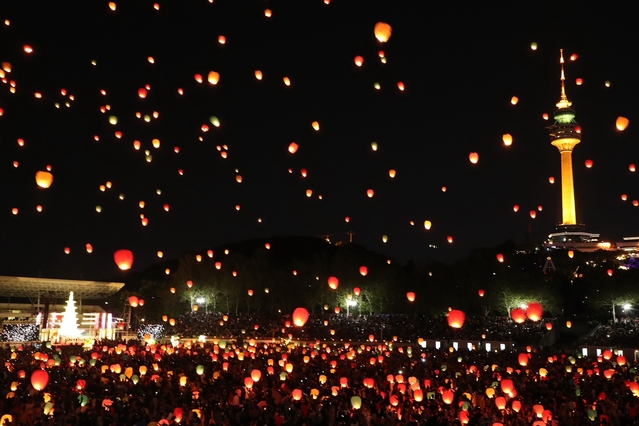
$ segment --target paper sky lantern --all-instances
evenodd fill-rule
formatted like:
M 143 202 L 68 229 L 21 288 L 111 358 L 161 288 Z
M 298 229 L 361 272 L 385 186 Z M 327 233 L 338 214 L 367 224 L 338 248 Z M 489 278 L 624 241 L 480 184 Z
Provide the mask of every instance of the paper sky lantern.
M 367 193 L 368 198 L 372 198 L 374 195 L 374 191 L 373 189 L 369 189 L 368 188 Z
M 636 171 L 636 167 L 635 164 L 630 164 L 629 167 L 628 166 L 630 172 L 634 172 Z
M 623 131 L 626 129 L 629 124 L 629 120 L 627 118 L 620 116 L 616 119 L 616 127 L 619 131 Z
M 586 169 L 587 168 L 592 168 L 593 164 L 593 161 L 591 159 L 587 159 L 585 162 Z
M 532 219 L 535 219 L 536 217 L 537 212 L 535 210 L 531 210 L 530 209 L 529 214 Z
M 502 139 L 505 146 L 511 146 L 513 141 L 513 139 L 511 135 L 507 133 L 502 136 Z
M 453 392 L 449 389 L 446 389 L 442 394 L 442 398 L 443 402 L 447 404 L 451 404 L 453 402 L 454 396 Z
M 504 262 L 504 258 L 503 254 L 500 253 L 496 255 L 496 258 L 499 263 L 503 263 Z
M 134 308 L 138 306 L 139 304 L 139 299 L 135 296 L 130 296 L 128 300 L 130 306 Z
M 583 79 L 581 78 L 577 78 L 576 81 L 576 85 L 580 85 L 579 86 L 583 84 Z
M 299 146 L 297 143 L 293 142 L 291 142 L 288 147 L 288 151 L 292 154 L 295 154 L 298 150 Z
M 261 371 L 257 369 L 253 369 L 251 372 L 251 378 L 253 381 L 254 382 L 258 382 L 261 378 Z
M 572 326 L 572 325 L 571 321 L 566 321 L 566 328 L 571 328 Z
M 413 292 L 408 292 L 407 291 L 406 296 L 409 302 L 414 302 L 415 300 L 415 293 Z
M 374 29 L 374 33 L 377 40 L 381 43 L 387 42 L 390 37 L 392 33 L 392 28 L 389 24 L 382 22 L 376 22 Z
M 451 236 L 447 236 L 447 242 L 451 244 L 453 243 L 453 237 Z
M 301 400 L 302 396 L 303 395 L 301 390 L 299 389 L 295 389 L 294 391 L 293 389 L 292 395 L 291 393 L 293 399 L 296 401 L 297 401 Z
M 214 71 L 210 71 L 208 74 L 208 82 L 213 85 L 216 85 L 219 81 L 219 77 L 220 79 L 219 73 L 218 73 Z
M 477 164 L 479 159 L 479 157 L 478 153 L 474 152 L 471 152 L 469 155 L 469 161 L 473 164 Z
M 49 378 L 49 374 L 45 370 L 37 369 L 32 373 L 31 378 L 31 383 L 34 389 L 38 390 L 38 391 L 42 390 L 47 386 Z
M 366 276 L 368 273 L 368 268 L 365 266 L 360 266 L 359 271 L 359 272 L 362 276 Z
M 517 96 L 512 96 L 511 100 L 511 104 L 514 105 L 516 105 L 517 104 L 519 100 Z
M 292 315 L 293 320 L 293 324 L 298 327 L 302 327 L 307 322 L 309 315 L 308 311 L 304 308 L 303 307 L 299 307 L 294 310 L 294 311 Z
M 361 408 L 362 401 L 360 397 L 355 395 L 351 397 L 351 404 L 353 408 L 353 409 L 357 410 Z
M 534 322 L 538 321 L 542 318 L 543 310 L 541 304 L 537 302 L 530 302 L 526 310 L 526 314 L 527 318 Z
M 513 211 L 516 212 L 520 211 L 519 210 L 519 205 L 514 205 L 513 207 Z
M 465 321 L 465 314 L 463 311 L 459 310 L 451 310 L 448 314 L 447 318 L 448 324 L 450 327 L 455 328 L 461 328 L 463 325 Z
M 504 397 L 500 396 L 496 398 L 495 399 L 495 404 L 499 410 L 501 410 L 505 409 L 506 405 L 506 400 Z
M 328 279 L 328 284 L 331 289 L 335 290 L 337 289 L 339 285 L 339 281 L 337 277 L 333 276 L 330 276 Z
M 431 221 L 427 220 L 425 220 L 424 223 L 424 227 L 426 230 L 430 230 L 432 225 Z
M 514 308 L 511 312 L 511 318 L 517 323 L 522 323 L 525 321 L 526 317 L 526 313 L 523 309 L 519 308 Z
M 363 57 L 358 55 L 354 59 L 354 63 L 357 65 L 355 66 L 361 67 L 364 61 Z
M 528 365 L 528 359 L 529 361 L 528 354 L 526 353 L 520 353 L 518 356 L 518 362 L 520 366 L 524 367 Z
M 53 176 L 50 172 L 46 171 L 38 171 L 35 176 L 35 180 L 38 186 L 42 188 L 46 189 L 50 187 L 53 181 Z
M 263 74 L 261 70 L 255 70 L 254 74 L 256 79 L 258 80 L 262 80 L 263 76 Z
M 514 389 L 514 385 L 511 379 L 502 379 L 500 382 L 500 386 L 502 391 L 507 394 L 511 394 L 512 393 Z
M 517 400 L 516 400 L 512 402 L 511 407 L 513 411 L 518 412 L 521 408 L 521 402 Z
M 553 326 L 551 322 L 547 322 L 546 324 L 546 328 L 548 331 L 552 330 Z
M 134 258 L 133 254 L 130 250 L 124 249 L 120 249 L 122 250 L 117 250 L 114 254 L 114 260 L 117 266 L 122 270 L 127 270 L 131 269 L 133 262 Z
M 478 294 L 480 297 L 484 297 L 485 293 L 485 290 L 481 289 L 478 290 Z

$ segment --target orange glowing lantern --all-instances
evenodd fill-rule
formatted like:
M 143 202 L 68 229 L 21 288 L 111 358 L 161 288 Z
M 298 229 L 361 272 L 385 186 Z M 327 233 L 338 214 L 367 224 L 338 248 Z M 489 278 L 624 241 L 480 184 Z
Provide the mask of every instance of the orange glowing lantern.
M 629 121 L 627 118 L 620 116 L 616 119 L 616 128 L 620 131 L 624 131 L 627 127 L 629 123 Z
M 366 276 L 368 273 L 368 268 L 365 266 L 360 266 L 359 271 L 362 276 Z
M 42 188 L 46 189 L 50 187 L 53 181 L 53 176 L 50 172 L 46 171 L 38 171 L 37 173 L 36 171 L 35 179 L 38 186 Z
M 506 405 L 506 400 L 504 397 L 500 396 L 496 398 L 495 399 L 495 404 L 499 410 L 501 410 L 505 409 Z
M 37 369 L 32 373 L 31 378 L 31 383 L 34 389 L 38 390 L 38 391 L 42 390 L 47 386 L 49 378 L 49 374 L 45 370 Z
M 415 293 L 413 292 L 408 292 L 407 291 L 406 296 L 409 302 L 414 302 L 415 300 Z
M 130 296 L 128 300 L 130 306 L 134 308 L 138 306 L 139 304 L 139 299 L 135 296 Z
M 530 302 L 527 307 L 526 310 L 526 314 L 527 318 L 534 322 L 538 321 L 542 318 L 543 310 L 541 304 L 537 302 Z
M 447 318 L 448 324 L 450 327 L 455 328 L 461 328 L 463 325 L 465 321 L 465 314 L 463 311 L 459 310 L 451 310 L 448 314 Z
M 592 168 L 593 164 L 593 161 L 591 159 L 587 159 L 585 162 L 586 169 L 587 168 Z
M 308 311 L 304 308 L 303 307 L 299 307 L 294 310 L 294 311 L 292 315 L 293 320 L 293 324 L 298 327 L 302 327 L 307 322 L 309 315 Z
M 504 262 L 504 258 L 503 254 L 500 253 L 496 255 L 496 258 L 499 263 L 503 263 Z
M 117 266 L 122 270 L 127 270 L 131 269 L 133 262 L 134 258 L 133 254 L 130 250 L 123 249 L 117 250 L 114 254 L 114 260 Z
M 328 284 L 331 289 L 335 290 L 338 288 L 339 284 L 339 279 L 334 276 L 330 276 L 328 279 Z
M 374 29 L 374 33 L 377 40 L 381 43 L 387 42 L 390 37 L 392 33 L 392 28 L 389 24 L 382 22 L 376 22 Z
M 481 289 L 478 290 L 478 294 L 480 297 L 484 297 L 485 293 L 485 290 Z
M 511 318 L 517 323 L 522 323 L 525 321 L 526 317 L 526 312 L 521 308 L 514 308 L 511 312 Z
M 479 159 L 479 157 L 478 153 L 474 152 L 471 152 L 469 155 L 469 161 L 473 164 L 477 164 Z
M 442 393 L 442 398 L 444 403 L 448 404 L 452 404 L 452 403 L 454 399 L 454 395 L 453 393 L 449 388 Z

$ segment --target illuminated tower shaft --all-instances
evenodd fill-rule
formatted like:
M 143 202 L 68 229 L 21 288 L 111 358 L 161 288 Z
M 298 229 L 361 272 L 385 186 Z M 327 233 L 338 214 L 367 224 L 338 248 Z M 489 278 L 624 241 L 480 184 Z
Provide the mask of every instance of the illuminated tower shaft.
M 572 152 L 574 148 L 581 141 L 581 129 L 574 120 L 575 112 L 570 108 L 571 103 L 567 98 L 565 92 L 565 81 L 563 65 L 563 50 L 561 50 L 560 58 L 561 70 L 561 98 L 557 105 L 557 109 L 554 114 L 555 123 L 548 128 L 551 141 L 551 144 L 559 149 L 561 156 L 561 174 L 562 196 L 562 221 L 561 225 L 575 225 L 577 224 L 572 167 Z

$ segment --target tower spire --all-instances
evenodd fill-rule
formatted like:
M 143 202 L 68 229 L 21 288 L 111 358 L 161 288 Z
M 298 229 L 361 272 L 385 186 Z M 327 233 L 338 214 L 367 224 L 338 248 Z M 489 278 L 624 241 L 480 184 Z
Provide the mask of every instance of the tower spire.
M 560 77 L 561 83 L 561 96 L 560 101 L 555 105 L 560 109 L 562 109 L 570 107 L 572 103 L 568 99 L 565 92 L 565 81 L 564 64 L 563 49 L 560 49 L 560 63 L 561 73 Z

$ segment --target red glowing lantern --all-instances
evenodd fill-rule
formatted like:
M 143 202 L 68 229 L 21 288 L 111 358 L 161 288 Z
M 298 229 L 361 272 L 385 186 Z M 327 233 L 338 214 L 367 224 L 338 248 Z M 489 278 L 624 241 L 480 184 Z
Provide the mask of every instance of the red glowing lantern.
M 339 279 L 334 276 L 330 276 L 328 279 L 328 284 L 331 289 L 335 290 L 338 288 L 339 284 Z
M 551 322 L 547 322 L 546 324 L 546 328 L 548 331 L 552 330 L 553 326 Z
M 294 389 L 292 393 L 292 398 L 296 401 L 297 401 L 301 400 L 302 396 L 302 391 L 299 389 Z
M 34 389 L 38 390 L 38 391 L 42 390 L 47 386 L 49 378 L 49 374 L 44 370 L 38 369 L 33 372 L 31 376 L 31 383 Z
M 294 310 L 294 311 L 292 315 L 294 325 L 298 327 L 302 327 L 307 322 L 309 315 L 308 311 L 304 308 L 303 307 L 299 307 Z
M 485 290 L 481 289 L 478 290 L 478 294 L 480 297 L 484 297 L 485 293 Z
M 448 389 L 442 393 L 442 398 L 444 403 L 449 404 L 451 404 L 452 403 L 454 399 L 454 395 L 452 391 Z
M 496 255 L 496 258 L 499 263 L 503 263 L 504 262 L 504 258 L 503 254 L 500 253 Z
M 529 358 L 527 353 L 520 353 L 518 356 L 518 363 L 523 367 L 527 366 Z
M 522 323 L 525 321 L 526 317 L 526 312 L 522 309 L 520 308 L 516 308 L 511 311 L 511 318 L 517 323 Z
M 542 318 L 543 310 L 541 304 L 537 302 L 530 302 L 526 310 L 526 314 L 527 318 L 534 322 L 538 321 Z
M 193 281 L 192 280 L 188 280 L 187 279 L 186 284 L 188 288 L 192 288 L 193 285 Z
M 495 403 L 498 409 L 501 410 L 505 409 L 506 405 L 506 400 L 504 397 L 500 396 L 495 399 Z
M 469 161 L 473 164 L 474 164 L 478 163 L 479 157 L 478 153 L 474 152 L 471 152 L 469 155 Z
M 134 258 L 133 254 L 130 250 L 123 249 L 117 250 L 114 254 L 114 260 L 117 266 L 122 270 L 127 270 L 131 269 L 133 262 Z
M 502 379 L 500 382 L 500 386 L 502 391 L 507 394 L 511 394 L 512 393 L 514 389 L 514 385 L 511 379 Z
M 451 310 L 448 314 L 447 318 L 448 324 L 450 327 L 455 328 L 461 328 L 463 325 L 465 321 L 465 314 L 463 311 L 459 310 Z
M 139 88 L 141 89 L 138 89 L 138 96 L 143 99 L 146 98 L 147 94 L 147 89 L 143 88 Z
M 511 406 L 513 410 L 513 411 L 518 412 L 521 408 L 521 402 L 517 400 L 516 400 L 514 401 L 513 401 Z
M 407 291 L 406 296 L 408 300 L 408 301 L 413 302 L 415 301 L 415 293 L 413 292 L 408 292 Z
M 355 61 L 356 66 L 361 67 L 364 61 L 363 57 L 358 55 L 354 59 L 354 63 Z
M 585 162 L 586 169 L 587 168 L 592 168 L 593 164 L 593 161 L 591 159 L 587 159 Z
M 353 290 L 353 292 L 355 296 L 359 296 L 361 293 L 361 289 L 359 287 L 355 287 Z
M 612 276 L 613 275 L 613 271 L 612 269 L 608 269 L 607 272 L 608 276 Z
M 254 291 L 251 289 L 249 289 L 247 293 L 248 293 L 248 296 L 252 296 L 254 295 Z
M 368 268 L 365 266 L 361 266 L 359 269 L 359 271 L 362 276 L 366 276 L 368 273 Z
M 137 297 L 135 296 L 130 296 L 128 300 L 129 303 L 131 307 L 135 308 L 136 307 L 139 305 L 139 301 Z

